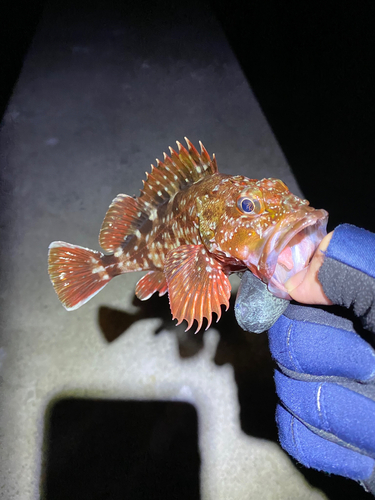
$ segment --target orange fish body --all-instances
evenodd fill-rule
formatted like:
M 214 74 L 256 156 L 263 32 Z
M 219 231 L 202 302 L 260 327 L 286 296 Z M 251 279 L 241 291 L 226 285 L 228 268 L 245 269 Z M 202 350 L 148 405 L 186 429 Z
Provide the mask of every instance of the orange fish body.
M 54 287 L 64 307 L 69 310 L 77 309 L 102 289 L 113 277 L 127 272 L 143 270 L 148 272 L 137 284 L 135 294 L 144 301 L 157 291 L 161 295 L 168 292 L 172 315 L 180 322 L 187 320 L 189 329 L 197 320 L 199 331 L 205 316 L 210 326 L 213 312 L 220 318 L 222 304 L 228 308 L 231 288 L 228 278 L 229 273 L 250 269 L 278 297 L 290 299 L 283 284 L 294 274 L 307 266 L 315 250 L 326 233 L 327 211 L 310 208 L 308 202 L 293 195 L 281 180 L 275 179 L 254 180 L 241 176 L 231 176 L 218 173 L 215 157 L 211 159 L 202 144 L 200 154 L 187 139 L 188 151 L 178 142 L 179 154 L 172 149 L 170 156 L 164 155 L 164 162 L 157 161 L 157 166 L 152 168 L 137 199 L 120 193 L 112 202 L 105 217 L 99 236 L 100 245 L 108 255 L 64 242 L 52 242 L 49 252 L 49 274 Z

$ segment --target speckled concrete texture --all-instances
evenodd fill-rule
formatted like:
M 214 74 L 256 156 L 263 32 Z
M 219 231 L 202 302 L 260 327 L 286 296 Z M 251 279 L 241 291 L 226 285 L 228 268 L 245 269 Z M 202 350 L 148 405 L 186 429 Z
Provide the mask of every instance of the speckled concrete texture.
M 1 291 L 2 325 L 0 353 L 1 395 L 0 498 L 29 500 L 38 498 L 44 486 L 45 434 L 51 401 L 74 396 L 95 399 L 188 401 L 195 407 L 198 415 L 198 442 L 201 462 L 200 493 L 201 500 L 284 499 L 312 500 L 326 497 L 310 486 L 277 443 L 273 412 L 272 363 L 269 358 L 266 337 L 243 333 L 236 323 L 232 312 L 228 312 L 218 325 L 198 337 L 170 325 L 167 298 L 156 298 L 142 304 L 134 299 L 134 287 L 142 272 L 119 277 L 80 310 L 68 313 L 60 305 L 47 276 L 47 247 L 52 240 L 63 240 L 98 250 L 97 234 L 108 205 L 118 193 L 137 194 L 149 164 L 186 135 L 195 145 L 200 138 L 210 153 L 216 152 L 220 172 L 258 177 L 279 177 L 297 194 L 301 194 L 260 109 L 216 21 L 206 6 L 192 7 L 188 13 L 182 8 L 167 9 L 156 16 L 147 11 L 141 24 L 139 14 L 104 3 L 98 8 L 80 8 L 69 3 L 48 3 L 1 126 L 1 167 L 3 171 L 2 248 L 3 273 Z M 257 424 L 257 412 L 266 412 L 270 431 Z M 119 316 L 123 326 L 113 326 Z

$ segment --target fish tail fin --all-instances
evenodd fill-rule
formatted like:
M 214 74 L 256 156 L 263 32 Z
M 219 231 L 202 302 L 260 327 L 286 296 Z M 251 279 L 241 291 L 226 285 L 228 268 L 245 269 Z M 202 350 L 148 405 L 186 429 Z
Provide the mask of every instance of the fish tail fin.
M 55 241 L 50 244 L 49 249 L 49 261 L 48 270 L 50 278 L 59 299 L 64 307 L 68 310 L 75 310 L 84 304 L 100 291 L 111 279 L 115 275 L 112 269 L 114 267 L 104 262 L 111 256 L 104 256 L 102 253 L 85 248 L 60 241 Z

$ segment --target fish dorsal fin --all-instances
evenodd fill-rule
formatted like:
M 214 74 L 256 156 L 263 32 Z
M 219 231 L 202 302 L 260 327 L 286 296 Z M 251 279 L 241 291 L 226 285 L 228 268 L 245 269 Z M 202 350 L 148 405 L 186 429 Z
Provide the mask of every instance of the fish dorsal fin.
M 214 258 L 203 245 L 183 245 L 168 252 L 164 265 L 164 271 L 168 287 L 169 298 L 172 315 L 180 323 L 185 319 L 188 323 L 187 329 L 191 328 L 195 319 L 198 323 L 197 331 L 201 328 L 204 316 L 208 321 L 207 328 L 211 325 L 213 311 L 217 314 L 217 321 L 220 317 L 222 303 L 228 309 L 231 290 L 229 279 L 223 271 L 221 263 Z
M 137 199 L 125 194 L 119 194 L 112 202 L 103 221 L 99 236 L 99 242 L 102 248 L 108 252 L 113 252 L 122 245 L 127 237 L 136 233 L 137 229 L 148 219 L 148 215 L 142 211 Z
M 157 166 L 151 165 L 151 174 L 146 173 L 147 178 L 141 191 L 141 195 L 138 199 L 146 212 L 158 207 L 158 206 L 181 190 L 198 181 L 205 177 L 213 174 L 217 172 L 217 166 L 214 154 L 212 160 L 201 142 L 200 141 L 201 153 L 199 153 L 189 140 L 185 138 L 188 148 L 188 150 L 177 141 L 178 149 L 178 153 L 170 147 L 170 157 L 164 153 L 164 162 L 157 160 Z
M 124 194 L 119 194 L 112 202 L 107 212 L 100 231 L 99 240 L 101 247 L 108 252 L 113 252 L 123 244 L 128 236 L 134 235 L 148 219 L 154 220 L 155 210 L 162 204 L 182 189 L 205 177 L 217 173 L 217 168 L 215 156 L 211 159 L 204 146 L 200 142 L 201 152 L 200 154 L 186 137 L 188 150 L 178 142 L 179 154 L 170 148 L 171 156 L 164 155 L 164 162 L 157 161 L 157 166 L 152 166 L 152 172 L 148 174 L 140 196 L 136 199 Z

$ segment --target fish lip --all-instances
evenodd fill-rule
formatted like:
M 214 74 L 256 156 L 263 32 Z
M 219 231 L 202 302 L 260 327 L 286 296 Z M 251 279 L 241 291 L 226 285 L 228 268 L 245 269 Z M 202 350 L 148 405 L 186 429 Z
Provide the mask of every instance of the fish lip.
M 305 209 L 295 212 L 280 221 L 275 226 L 263 249 L 258 265 L 258 271 L 264 281 L 268 282 L 272 281 L 280 291 L 277 295 L 282 298 L 290 298 L 283 285 L 277 282 L 272 278 L 276 269 L 278 258 L 283 250 L 294 237 L 309 226 L 316 225 L 316 231 L 314 232 L 317 237 L 315 248 L 326 234 L 326 227 L 328 220 L 328 212 L 322 209 L 311 209 L 309 206 L 309 210 Z

